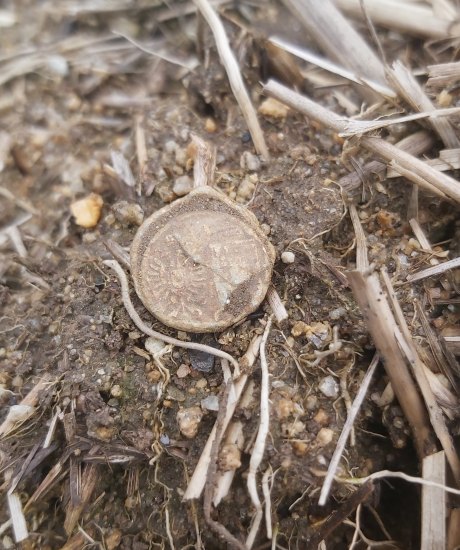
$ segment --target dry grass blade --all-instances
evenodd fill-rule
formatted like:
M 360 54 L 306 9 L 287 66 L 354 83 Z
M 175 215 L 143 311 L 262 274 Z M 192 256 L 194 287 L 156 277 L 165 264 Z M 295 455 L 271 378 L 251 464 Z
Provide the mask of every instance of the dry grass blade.
M 459 15 L 458 7 L 451 2 L 451 0 L 430 0 L 435 16 L 440 17 L 444 19 L 454 21 L 458 19 Z
M 430 385 L 424 371 L 424 366 L 418 354 L 414 344 L 401 307 L 397 299 L 389 277 L 386 270 L 382 270 L 382 277 L 388 293 L 388 296 L 401 332 L 401 338 L 398 338 L 399 343 L 411 366 L 417 383 L 424 400 L 430 418 L 431 424 L 446 454 L 447 459 L 458 484 L 460 483 L 460 460 L 456 451 L 441 409 L 434 396 Z
M 193 172 L 194 176 L 194 180 L 193 184 L 194 188 L 213 184 L 216 162 L 216 148 L 196 135 L 192 135 L 192 144 L 195 148 L 194 157 L 194 167 Z
M 328 497 L 333 480 L 347 441 L 358 413 L 363 402 L 375 371 L 379 362 L 379 357 L 376 353 L 363 379 L 360 384 L 360 386 L 344 425 L 329 465 L 327 473 L 323 483 L 318 503 L 321 506 L 325 505 Z
M 460 168 L 460 148 L 455 149 L 440 150 L 439 154 L 439 158 L 431 159 L 427 160 L 426 163 L 440 171 L 445 171 L 452 170 Z
M 315 549 L 320 547 L 320 543 L 338 527 L 347 518 L 354 512 L 360 504 L 368 499 L 374 493 L 374 484 L 370 481 L 360 487 L 358 491 L 356 491 L 332 514 L 314 531 L 310 539 L 308 548 Z
M 422 513 L 421 550 L 437 550 L 442 548 L 446 548 L 446 494 L 444 490 L 435 487 L 423 486 L 422 493 Z M 423 459 L 423 479 L 442 484 L 446 484 L 445 453 L 442 451 L 426 457 Z
M 11 407 L 7 416 L 0 426 L 0 439 L 6 436 L 20 423 L 22 423 L 26 420 L 33 414 L 43 392 L 49 389 L 50 385 L 52 385 L 52 377 L 46 374 L 41 378 L 19 404 Z
M 451 508 L 449 516 L 449 522 L 447 538 L 447 550 L 453 550 L 460 548 L 460 508 Z
M 143 119 L 139 114 L 135 119 L 135 135 L 136 153 L 138 166 L 139 180 L 139 186 L 141 186 L 143 181 L 148 161 L 147 147 L 146 142 L 145 132 L 143 123 Z M 140 194 L 140 187 L 138 190 L 138 194 Z
M 89 502 L 100 476 L 100 466 L 96 464 L 89 464 L 84 469 L 81 476 L 81 492 L 79 501 L 76 505 L 70 500 L 66 510 L 66 515 L 64 523 L 64 527 L 67 534 L 70 535 L 73 531 L 79 520 L 82 513 Z
M 220 471 L 217 479 L 213 499 L 213 503 L 214 507 L 217 507 L 221 501 L 228 493 L 236 472 L 236 470 L 228 470 L 226 471 Z M 238 449 L 241 450 L 244 441 L 243 428 L 243 424 L 239 421 L 232 421 L 228 427 L 224 442 L 224 445 L 237 445 Z M 244 398 L 243 394 L 242 401 Z
M 270 42 L 277 46 L 294 55 L 333 74 L 360 85 L 365 84 L 374 91 L 389 98 L 395 98 L 396 94 L 391 88 L 380 83 L 361 77 L 350 71 L 324 58 L 309 50 L 287 42 L 283 39 L 279 37 L 270 37 Z
M 222 22 L 208 0 L 193 0 L 212 30 L 221 61 L 225 68 L 230 84 L 231 88 L 245 119 L 252 137 L 256 151 L 267 161 L 269 157 L 269 154 L 262 131 L 258 121 L 256 112 L 251 102 L 250 98 L 243 81 L 238 63 L 230 47 Z
M 206 477 L 210 462 L 212 445 L 216 435 L 217 426 L 215 424 L 209 436 L 196 467 L 185 492 L 184 496 L 184 500 L 199 498 L 202 492 L 206 482 Z M 234 384 L 234 398 L 230 397 L 223 423 L 224 433 L 232 417 L 245 386 L 248 378 L 247 374 L 242 374 Z M 247 371 L 253 366 L 258 355 L 261 341 L 261 336 L 255 336 L 251 342 L 245 354 L 240 361 L 243 368 Z
M 378 137 L 362 137 L 359 143 L 365 148 L 385 159 L 397 170 L 413 182 L 433 193 L 433 192 L 444 198 L 449 197 L 460 203 L 460 186 L 456 180 L 426 165 L 420 160 Z M 306 97 L 301 95 L 274 81 L 270 80 L 264 87 L 264 93 L 279 100 L 309 117 L 339 133 L 346 130 L 347 124 L 343 118 L 332 112 Z
M 366 271 L 369 267 L 367 252 L 367 246 L 366 239 L 356 208 L 353 204 L 350 204 L 349 209 L 350 215 L 352 222 L 356 240 L 356 269 L 362 272 Z
M 434 111 L 435 107 L 431 101 L 426 95 L 417 81 L 409 70 L 399 61 L 395 61 L 391 70 L 390 68 L 387 73 L 390 81 L 403 99 L 416 111 Z M 460 141 L 457 136 L 453 127 L 448 119 L 442 118 L 429 118 L 428 120 L 448 148 L 455 148 L 460 146 Z
M 320 2 L 313 0 L 284 0 L 284 2 L 306 29 L 309 34 L 327 55 L 352 71 L 359 79 L 372 81 L 384 88 L 388 88 L 386 81 L 383 64 L 366 42 L 358 33 L 330 0 L 324 0 Z M 362 93 L 369 92 L 362 89 Z
M 289 316 L 287 311 L 281 299 L 274 286 L 270 285 L 270 286 L 267 292 L 267 300 L 270 306 L 278 324 L 286 320 Z
M 132 38 L 126 35 L 119 32 L 114 32 L 115 35 L 123 38 L 131 44 L 146 54 L 155 56 L 163 60 L 173 64 L 178 65 L 190 71 L 196 68 L 198 64 L 198 60 L 194 57 L 187 60 L 184 60 L 176 56 L 170 54 L 166 52 L 162 52 L 159 48 L 151 49 L 145 45 L 141 44 Z
M 366 0 L 365 5 L 366 11 L 373 23 L 411 34 L 419 35 L 428 38 L 439 39 L 443 39 L 451 35 L 451 21 L 435 16 L 432 9 L 416 2 L 400 0 Z M 343 10 L 353 16 L 363 19 L 364 16 L 360 0 L 335 0 L 336 4 Z
M 431 351 L 440 371 L 448 378 L 451 383 L 453 388 L 458 392 L 459 384 L 456 377 L 460 377 L 460 368 L 454 356 L 446 346 L 444 342 L 444 338 L 438 334 L 436 334 L 427 317 L 422 307 L 418 301 L 415 302 L 418 315 L 424 332 L 429 344 Z
M 260 359 L 262 375 L 261 382 L 260 409 L 260 420 L 256 440 L 251 455 L 247 479 L 247 487 L 252 503 L 256 509 L 256 515 L 262 515 L 262 505 L 258 493 L 256 483 L 256 475 L 263 458 L 266 438 L 269 432 L 270 413 L 269 394 L 270 387 L 269 376 L 270 377 L 265 349 L 272 323 L 272 315 L 268 320 L 263 334 L 260 346 Z M 256 537 L 259 522 L 255 520 L 247 541 L 247 545 L 250 549 Z
M 432 255 L 433 251 L 430 243 L 418 221 L 414 218 L 409 219 L 409 223 L 414 234 L 420 244 L 421 248 Z M 430 259 L 431 265 L 436 265 L 440 262 L 434 257 Z
M 28 538 L 29 535 L 26 522 L 22 505 L 19 495 L 16 493 L 7 493 L 7 499 L 10 515 L 12 525 L 16 542 L 18 543 Z
M 439 275 L 444 273 L 452 269 L 460 267 L 460 257 L 459 257 L 438 265 L 425 269 L 413 274 L 407 276 L 407 281 L 412 282 L 418 281 L 426 278 Z
M 133 175 L 128 161 L 123 154 L 117 151 L 111 151 L 111 159 L 113 168 L 121 182 L 122 182 L 129 187 L 135 187 L 135 179 Z
M 460 108 L 456 107 L 440 109 L 433 108 L 428 111 L 419 112 L 394 118 L 383 118 L 376 120 L 362 120 L 344 119 L 346 122 L 344 129 L 338 134 L 342 137 L 346 137 L 361 136 L 367 133 L 374 132 L 377 130 L 397 124 L 428 118 L 434 121 L 441 122 L 448 117 L 460 114 Z
M 350 191 L 360 186 L 365 178 L 371 175 L 384 178 L 383 177 L 387 171 L 387 177 L 390 177 L 385 163 L 380 161 L 372 160 L 361 167 L 356 171 L 342 177 L 338 182 L 345 191 Z M 421 130 L 410 135 L 395 144 L 395 146 L 412 155 L 418 156 L 430 150 L 434 143 L 433 137 L 426 130 Z M 393 172 L 395 176 L 400 176 L 395 172 Z
M 348 279 L 355 298 L 362 312 L 366 316 L 367 326 L 390 379 L 398 401 L 413 431 L 415 446 L 420 458 L 433 451 L 433 441 L 426 411 L 407 366 L 395 336 L 398 328 L 376 273 L 366 275 L 358 271 L 352 271 L 347 274 Z
M 436 88 L 442 88 L 446 86 L 452 85 L 457 83 L 459 79 L 460 69 L 460 62 L 453 62 L 449 63 L 445 63 L 428 66 L 428 75 L 427 88 L 433 89 Z
M 221 442 L 225 432 L 226 426 L 225 420 L 228 402 L 233 384 L 231 379 L 224 384 L 224 388 L 219 401 L 219 410 L 215 425 L 215 436 L 211 445 L 209 466 L 207 471 L 207 475 L 204 498 L 203 508 L 206 522 L 213 531 L 220 537 L 229 543 L 233 547 L 237 548 L 240 550 L 245 550 L 245 545 L 229 532 L 224 525 L 215 520 L 211 517 L 212 503 L 212 496 L 214 491 L 218 465 L 218 455 Z

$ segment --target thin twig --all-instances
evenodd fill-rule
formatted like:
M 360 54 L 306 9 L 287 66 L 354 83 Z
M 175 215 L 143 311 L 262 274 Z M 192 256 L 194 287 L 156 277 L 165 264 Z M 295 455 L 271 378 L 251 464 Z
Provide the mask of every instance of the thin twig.
M 431 8 L 418 2 L 399 0 L 366 0 L 365 4 L 367 12 L 374 24 L 383 26 L 392 29 L 428 38 L 443 39 L 453 35 L 455 31 L 449 20 L 436 17 Z M 360 0 L 335 0 L 339 8 L 352 15 L 362 18 L 363 16 Z
M 358 271 L 365 272 L 369 267 L 369 263 L 367 253 L 367 244 L 366 237 L 359 218 L 355 205 L 351 204 L 349 206 L 350 217 L 352 221 L 356 239 L 356 267 Z
M 433 448 L 432 435 L 425 407 L 410 373 L 395 336 L 397 325 L 377 275 L 374 273 L 366 275 L 358 271 L 350 271 L 347 276 L 355 298 L 366 320 L 368 329 L 383 363 L 401 407 L 413 431 L 415 446 L 420 457 L 423 457 L 430 453 Z
M 399 471 L 381 470 L 373 473 L 368 476 L 360 478 L 343 478 L 337 477 L 336 480 L 341 482 L 345 482 L 354 485 L 361 485 L 370 480 L 389 478 L 395 478 L 402 479 L 408 482 L 422 485 L 423 486 L 431 487 L 441 489 L 451 494 L 460 495 L 460 490 L 451 487 L 444 484 L 409 475 Z
M 427 165 L 420 160 L 378 137 L 370 136 L 365 136 L 360 139 L 360 145 L 383 158 L 396 169 L 400 168 L 406 171 L 405 176 L 415 183 L 443 197 L 447 196 L 460 203 L 460 188 L 457 181 Z M 339 133 L 346 130 L 348 125 L 347 120 L 306 97 L 299 94 L 271 79 L 264 87 L 264 93 L 279 100 L 309 117 Z
M 210 434 L 190 480 L 183 498 L 187 500 L 195 498 L 199 498 L 205 485 L 207 472 L 211 460 L 210 456 L 212 445 L 216 435 L 216 423 Z M 224 420 L 224 429 L 225 431 L 233 415 L 238 402 L 246 384 L 248 377 L 246 374 L 242 374 L 234 384 L 235 396 L 233 400 L 229 399 Z M 251 342 L 245 354 L 241 359 L 241 366 L 247 373 L 254 363 L 258 355 L 261 340 L 261 336 L 255 336 Z
M 393 84 L 393 87 L 398 90 L 399 94 L 414 110 L 423 111 L 437 110 L 435 106 L 425 93 L 422 88 L 409 69 L 403 65 L 401 61 L 398 60 L 393 63 L 393 67 L 387 71 L 388 77 Z M 429 118 L 428 121 L 439 135 L 447 148 L 456 148 L 460 146 L 460 141 L 456 134 L 453 126 L 448 119 L 442 118 Z
M 457 483 L 460 484 L 460 461 L 441 410 L 434 396 L 430 385 L 424 371 L 424 366 L 418 354 L 414 344 L 401 307 L 397 299 L 390 279 L 386 269 L 382 269 L 381 274 L 388 293 L 388 296 L 401 332 L 402 339 L 397 338 L 400 346 L 410 363 L 417 383 L 424 400 L 430 418 L 431 424 L 446 454 L 447 459 L 451 468 Z M 398 336 L 396 330 L 394 335 Z
M 263 457 L 265 447 L 265 443 L 269 430 L 269 372 L 265 349 L 272 322 L 272 316 L 270 316 L 267 322 L 262 338 L 260 349 L 261 378 L 260 415 L 260 421 L 257 436 L 251 456 L 247 478 L 247 487 L 252 502 L 256 509 L 256 513 L 262 510 L 261 502 L 257 491 L 256 480 L 256 474 Z
M 460 257 L 458 257 L 438 265 L 422 270 L 417 273 L 407 276 L 407 281 L 414 282 L 426 278 L 439 275 L 444 273 L 452 269 L 460 267 Z
M 233 382 L 231 381 L 225 384 L 220 402 L 218 415 L 216 421 L 216 426 L 215 437 L 212 443 L 209 466 L 207 476 L 203 506 L 205 518 L 207 523 L 215 533 L 223 538 L 230 544 L 241 550 L 246 550 L 244 545 L 220 523 L 212 519 L 211 515 L 212 505 L 212 500 L 218 463 L 218 455 L 220 444 L 226 429 L 225 420 L 229 395 Z
M 308 33 L 315 41 L 328 55 L 353 71 L 358 77 L 376 82 L 387 88 L 383 64 L 361 35 L 355 29 L 331 0 L 323 0 L 319 2 L 315 0 L 284 0 L 284 2 L 306 29 Z M 360 92 L 368 95 L 371 100 L 376 94 L 363 88 Z
M 102 263 L 114 270 L 118 277 L 121 287 L 123 304 L 129 315 L 134 323 L 141 331 L 150 336 L 165 342 L 181 348 L 198 350 L 228 360 L 239 372 L 239 366 L 237 361 L 230 355 L 225 352 L 203 344 L 182 341 L 165 335 L 152 329 L 147 325 L 142 320 L 132 304 L 129 292 L 129 286 L 127 277 L 120 264 L 115 260 L 106 260 Z
M 247 124 L 257 152 L 267 161 L 269 158 L 269 152 L 258 120 L 257 115 L 243 81 L 238 63 L 230 47 L 228 39 L 223 25 L 219 17 L 211 5 L 208 0 L 193 0 L 212 30 L 221 62 L 225 67 L 232 91 L 239 105 Z
M 447 521 L 446 496 L 445 491 L 436 488 L 424 486 L 422 490 L 421 539 L 421 550 L 433 550 L 446 548 L 446 519 Z M 423 464 L 423 478 L 427 480 L 434 481 L 443 484 L 446 480 L 446 473 L 445 454 L 443 450 L 432 455 L 425 457 Z
M 372 379 L 380 359 L 379 355 L 376 353 L 373 358 L 365 375 L 361 383 L 357 394 L 354 400 L 350 411 L 348 415 L 330 462 L 326 476 L 324 480 L 319 499 L 319 506 L 325 506 L 333 480 L 351 430 L 357 415 L 363 402 Z

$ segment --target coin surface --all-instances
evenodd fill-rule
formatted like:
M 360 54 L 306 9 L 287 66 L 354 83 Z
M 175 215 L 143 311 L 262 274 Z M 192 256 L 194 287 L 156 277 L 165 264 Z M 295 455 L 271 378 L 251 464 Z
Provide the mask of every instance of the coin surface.
M 222 330 L 240 320 L 256 309 L 264 298 L 270 282 L 275 256 L 273 247 L 261 230 L 256 217 L 211 187 L 202 187 L 191 192 L 187 197 L 180 199 L 156 212 L 143 223 L 135 237 L 131 249 L 131 270 L 136 292 L 148 310 L 166 325 L 179 329 L 194 332 L 210 332 Z

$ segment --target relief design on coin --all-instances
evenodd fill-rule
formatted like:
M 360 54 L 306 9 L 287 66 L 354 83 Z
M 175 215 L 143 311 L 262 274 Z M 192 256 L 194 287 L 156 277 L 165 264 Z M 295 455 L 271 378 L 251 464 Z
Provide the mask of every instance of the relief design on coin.
M 209 188 L 200 189 L 162 209 L 146 220 L 136 236 L 132 249 L 132 272 L 136 290 L 147 309 L 165 324 L 179 329 L 200 332 L 218 331 L 238 321 L 257 308 L 264 297 L 270 281 L 275 256 L 273 248 L 259 227 L 255 217 L 216 191 Z

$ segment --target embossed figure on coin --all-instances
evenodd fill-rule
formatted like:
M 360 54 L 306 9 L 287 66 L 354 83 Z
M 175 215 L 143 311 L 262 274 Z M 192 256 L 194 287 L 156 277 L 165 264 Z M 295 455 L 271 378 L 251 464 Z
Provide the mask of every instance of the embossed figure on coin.
M 178 200 L 157 212 L 144 222 L 134 239 L 131 251 L 132 274 L 136 290 L 147 309 L 165 324 L 179 329 L 197 332 L 208 332 L 221 330 L 240 320 L 256 309 L 266 294 L 275 257 L 274 249 L 260 229 L 254 216 L 209 186 L 193 190 L 187 197 Z

